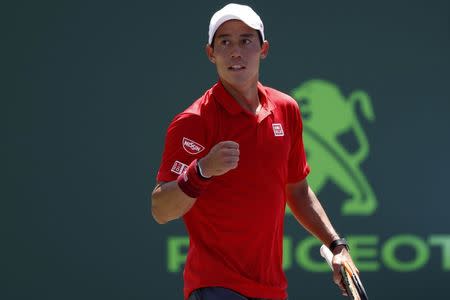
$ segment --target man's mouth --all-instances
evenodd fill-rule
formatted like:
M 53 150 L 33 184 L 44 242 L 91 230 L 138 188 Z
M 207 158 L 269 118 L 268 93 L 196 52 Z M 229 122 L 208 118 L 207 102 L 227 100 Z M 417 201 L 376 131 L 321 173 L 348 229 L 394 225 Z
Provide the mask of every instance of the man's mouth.
M 231 66 L 227 69 L 234 71 L 241 70 L 245 69 L 245 66 L 241 65 L 233 65 Z

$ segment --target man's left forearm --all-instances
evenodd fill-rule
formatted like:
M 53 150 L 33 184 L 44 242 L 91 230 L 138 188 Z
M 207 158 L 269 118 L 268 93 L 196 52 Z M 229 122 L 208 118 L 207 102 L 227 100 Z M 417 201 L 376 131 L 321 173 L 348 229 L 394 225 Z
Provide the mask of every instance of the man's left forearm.
M 288 204 L 292 212 L 300 224 L 312 234 L 322 241 L 327 247 L 333 241 L 339 238 L 339 236 L 333 227 L 325 211 L 316 196 L 307 183 L 306 180 L 301 182 L 287 185 L 287 190 Z
M 302 226 L 319 239 L 328 247 L 334 241 L 340 238 L 333 227 L 321 204 L 305 179 L 305 180 L 292 184 L 288 184 L 286 188 L 288 200 L 288 203 L 294 215 Z M 333 281 L 338 285 L 341 290 L 343 295 L 347 295 L 340 271 L 343 263 L 347 262 L 351 265 L 353 269 L 359 272 L 350 256 L 347 246 L 341 243 L 332 249 L 333 254 L 334 254 L 332 262 L 333 274 Z

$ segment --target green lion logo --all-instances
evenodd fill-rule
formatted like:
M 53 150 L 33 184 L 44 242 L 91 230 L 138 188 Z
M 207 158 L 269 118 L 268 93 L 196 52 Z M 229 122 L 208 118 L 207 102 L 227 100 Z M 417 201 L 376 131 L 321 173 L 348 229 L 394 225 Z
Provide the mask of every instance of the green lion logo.
M 369 144 L 360 123 L 355 109 L 358 103 L 364 118 L 373 122 L 375 118 L 373 111 L 370 98 L 364 91 L 358 90 L 352 92 L 347 99 L 342 94 L 337 86 L 324 80 L 309 80 L 292 91 L 292 95 L 300 105 L 303 121 L 303 137 L 309 163 L 313 172 L 308 178 L 312 188 L 318 193 L 329 179 L 350 197 L 344 201 L 341 209 L 342 215 L 371 215 L 377 207 L 376 197 L 368 181 L 360 168 L 361 162 L 366 159 L 369 153 Z M 339 135 L 353 133 L 358 143 L 358 148 L 354 153 L 350 153 L 338 140 Z

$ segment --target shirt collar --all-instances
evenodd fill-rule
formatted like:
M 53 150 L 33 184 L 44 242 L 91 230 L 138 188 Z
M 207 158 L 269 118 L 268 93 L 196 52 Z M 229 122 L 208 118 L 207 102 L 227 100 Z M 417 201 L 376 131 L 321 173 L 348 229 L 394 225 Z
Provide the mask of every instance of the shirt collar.
M 245 111 L 239 104 L 228 92 L 219 80 L 212 88 L 212 94 L 217 102 L 231 114 L 235 115 Z M 265 87 L 258 81 L 257 85 L 260 102 L 262 106 L 262 110 L 266 111 L 270 114 L 275 108 L 275 104 L 271 101 L 267 94 Z

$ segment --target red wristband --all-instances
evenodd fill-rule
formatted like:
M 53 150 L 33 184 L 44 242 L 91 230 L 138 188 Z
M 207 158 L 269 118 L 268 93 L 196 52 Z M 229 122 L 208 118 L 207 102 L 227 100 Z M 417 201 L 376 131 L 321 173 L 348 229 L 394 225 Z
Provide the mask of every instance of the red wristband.
M 183 192 L 187 195 L 192 198 L 197 198 L 206 188 L 210 184 L 210 179 L 206 179 L 201 177 L 197 170 L 198 170 L 197 165 L 197 159 L 194 159 L 188 167 L 185 172 L 178 176 L 177 181 L 178 185 Z

